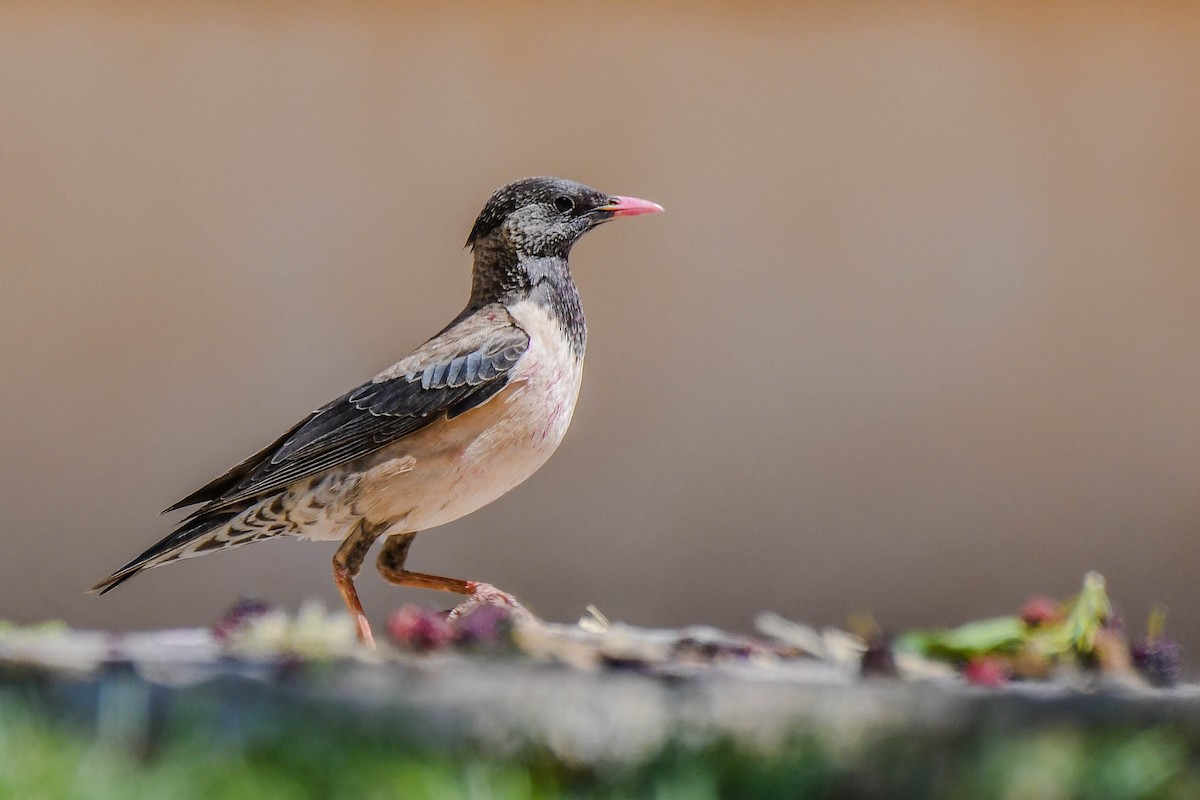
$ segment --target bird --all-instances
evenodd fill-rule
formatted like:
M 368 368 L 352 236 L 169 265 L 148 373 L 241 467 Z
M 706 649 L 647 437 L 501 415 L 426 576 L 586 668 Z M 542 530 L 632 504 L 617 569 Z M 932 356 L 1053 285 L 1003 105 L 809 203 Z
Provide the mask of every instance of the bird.
M 197 506 L 173 531 L 88 591 L 102 595 L 147 569 L 260 541 L 285 537 L 341 542 L 332 560 L 334 581 L 355 623 L 359 641 L 374 648 L 374 637 L 353 583 L 371 547 L 383 539 L 376 567 L 388 583 L 465 594 L 472 601 L 516 604 L 515 599 L 488 584 L 409 571 L 405 565 L 415 534 L 454 521 L 487 505 L 525 481 L 545 463 L 563 439 L 572 417 L 581 384 L 587 332 L 580 296 L 568 262 L 574 244 L 587 232 L 614 218 L 662 212 L 661 205 L 635 197 L 607 194 L 581 183 L 554 177 L 531 177 L 497 188 L 476 218 L 466 244 L 474 260 L 467 306 L 445 327 L 406 357 L 300 420 L 277 439 L 164 511 Z

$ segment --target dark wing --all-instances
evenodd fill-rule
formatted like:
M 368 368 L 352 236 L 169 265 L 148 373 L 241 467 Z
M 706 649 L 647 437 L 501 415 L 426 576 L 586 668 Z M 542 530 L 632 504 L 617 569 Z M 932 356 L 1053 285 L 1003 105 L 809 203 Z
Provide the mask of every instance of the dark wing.
M 529 337 L 500 305 L 491 305 L 461 319 L 406 358 L 368 382 L 309 415 L 277 441 L 171 507 L 168 511 L 201 502 L 208 503 L 196 514 L 208 514 L 278 490 L 291 483 L 375 451 L 442 418 L 452 418 L 486 401 L 509 383 L 511 370 L 529 347 Z

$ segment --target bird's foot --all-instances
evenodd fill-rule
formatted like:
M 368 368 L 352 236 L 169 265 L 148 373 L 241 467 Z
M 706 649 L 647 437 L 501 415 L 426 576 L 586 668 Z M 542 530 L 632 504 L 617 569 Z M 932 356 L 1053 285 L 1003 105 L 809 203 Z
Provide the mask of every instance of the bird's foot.
M 448 614 L 448 619 L 452 620 L 463 616 L 476 608 L 489 605 L 509 609 L 514 616 L 522 618 L 533 618 L 532 613 L 510 594 L 500 590 L 490 584 L 479 582 L 469 581 L 466 586 L 470 592 L 468 599 L 451 610 Z

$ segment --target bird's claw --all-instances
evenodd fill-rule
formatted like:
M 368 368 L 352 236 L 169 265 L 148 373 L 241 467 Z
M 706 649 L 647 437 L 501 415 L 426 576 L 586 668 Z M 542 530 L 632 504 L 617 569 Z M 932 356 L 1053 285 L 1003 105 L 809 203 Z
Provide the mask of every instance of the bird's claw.
M 468 599 L 451 610 L 448 614 L 448 619 L 458 619 L 478 607 L 490 605 L 510 609 L 515 617 L 532 617 L 532 613 L 527 609 L 512 595 L 498 589 L 491 584 L 471 581 L 466 584 L 470 592 Z

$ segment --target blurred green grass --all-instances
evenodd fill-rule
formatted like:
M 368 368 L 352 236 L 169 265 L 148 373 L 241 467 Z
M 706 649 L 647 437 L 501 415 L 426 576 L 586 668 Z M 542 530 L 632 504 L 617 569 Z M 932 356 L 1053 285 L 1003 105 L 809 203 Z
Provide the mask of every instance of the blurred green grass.
M 1200 797 L 1200 742 L 1195 731 L 1170 726 L 1087 726 L 1065 722 L 1028 729 L 984 727 L 956 735 L 890 730 L 853 744 L 831 732 L 802 731 L 765 753 L 728 739 L 700 744 L 675 742 L 638 763 L 606 766 L 568 764 L 535 747 L 499 754 L 392 736 L 382 727 L 295 716 L 284 723 L 234 735 L 179 716 L 153 737 L 153 746 L 130 746 L 77 722 L 53 721 L 35 707 L 9 698 L 0 703 L 0 797 L 26 800 L 160 798 L 220 800 L 224 798 L 285 798 L 410 799 L 492 798 L 510 800 L 544 798 L 831 798 L 935 798 L 995 800 L 1187 800 Z

